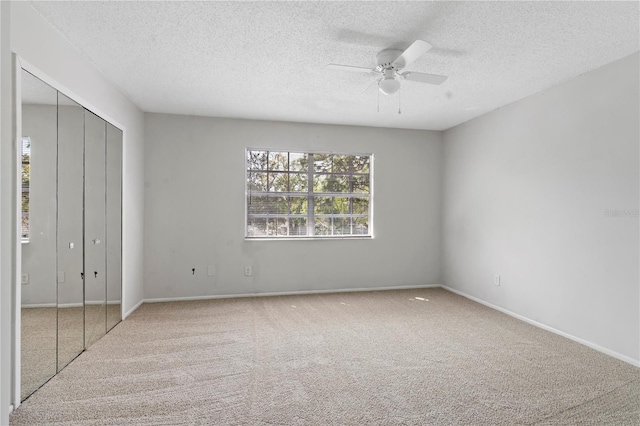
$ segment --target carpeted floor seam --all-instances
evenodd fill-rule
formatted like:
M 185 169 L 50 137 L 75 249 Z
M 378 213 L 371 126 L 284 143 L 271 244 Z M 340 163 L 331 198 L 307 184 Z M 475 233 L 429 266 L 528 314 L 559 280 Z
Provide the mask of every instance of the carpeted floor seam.
M 635 379 L 628 382 L 622 384 L 610 390 L 604 394 L 598 395 L 590 399 L 566 408 L 563 410 L 556 413 L 551 416 L 541 419 L 529 424 L 533 426 L 541 424 L 547 422 L 551 419 L 556 418 L 566 413 L 575 409 L 595 402 L 615 393 L 617 391 L 625 387 L 635 383 L 640 388 L 640 379 Z M 640 424 L 640 417 L 639 420 L 638 424 Z

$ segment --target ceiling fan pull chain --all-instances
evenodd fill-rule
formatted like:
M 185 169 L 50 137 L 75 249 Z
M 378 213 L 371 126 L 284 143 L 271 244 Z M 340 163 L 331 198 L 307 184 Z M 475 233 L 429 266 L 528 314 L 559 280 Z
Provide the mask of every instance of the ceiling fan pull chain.
M 398 115 L 401 115 L 401 89 L 399 89 L 398 94 L 399 106 L 398 111 Z

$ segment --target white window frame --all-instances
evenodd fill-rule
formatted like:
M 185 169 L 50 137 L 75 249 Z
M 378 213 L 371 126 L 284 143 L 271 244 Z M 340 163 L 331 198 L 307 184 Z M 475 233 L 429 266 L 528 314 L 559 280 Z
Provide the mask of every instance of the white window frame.
M 245 148 L 244 158 L 245 170 L 244 176 L 245 188 L 245 198 L 244 235 L 246 240 L 260 241 L 271 240 L 324 240 L 347 239 L 372 239 L 374 235 L 373 219 L 374 191 L 374 153 L 322 151 L 292 150 L 287 149 L 267 148 Z M 249 174 L 253 171 L 249 168 L 248 159 L 250 151 L 262 151 L 295 154 L 305 154 L 311 158 L 308 162 L 308 170 L 298 173 L 307 174 L 307 192 L 259 192 L 251 191 L 249 187 Z M 369 156 L 369 193 L 349 192 L 330 192 L 320 193 L 314 192 L 313 183 L 314 174 L 330 175 L 334 172 L 325 172 L 321 173 L 315 172 L 312 159 L 314 154 L 327 155 Z M 268 213 L 264 214 L 249 213 L 249 200 L 251 196 L 266 196 L 276 194 L 280 197 L 307 197 L 307 213 L 298 217 L 305 217 L 307 221 L 307 235 L 249 235 L 249 224 L 250 218 L 280 218 L 294 218 L 299 216 L 289 212 L 285 214 Z M 315 221 L 317 217 L 336 218 L 349 218 L 368 217 L 367 234 L 309 235 L 309 232 L 314 232 L 315 226 Z M 359 198 L 368 198 L 368 214 L 316 214 L 314 210 L 314 199 L 319 196 L 324 197 Z M 365 175 L 356 173 L 335 172 L 335 175 Z

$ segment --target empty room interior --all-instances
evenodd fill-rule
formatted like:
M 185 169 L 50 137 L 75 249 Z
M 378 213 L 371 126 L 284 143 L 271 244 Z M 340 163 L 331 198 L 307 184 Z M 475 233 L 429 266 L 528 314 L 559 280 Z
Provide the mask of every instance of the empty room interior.
M 0 6 L 0 425 L 186 425 L 190 424 L 367 425 L 640 425 L 640 2 L 61 2 L 1 1 Z

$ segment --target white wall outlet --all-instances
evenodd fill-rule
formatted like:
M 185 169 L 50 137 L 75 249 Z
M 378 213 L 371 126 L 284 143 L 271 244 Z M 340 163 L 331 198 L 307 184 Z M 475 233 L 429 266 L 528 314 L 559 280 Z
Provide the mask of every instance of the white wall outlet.
M 57 274 L 57 282 L 60 283 L 64 283 L 66 280 L 65 272 L 63 271 L 59 271 Z
M 209 275 L 210 277 L 215 275 L 215 266 L 208 266 L 207 273 L 208 277 Z
M 252 274 L 252 266 L 250 265 L 245 265 L 244 271 L 244 275 L 247 276 L 251 276 Z
M 29 275 L 28 273 L 25 273 L 21 274 L 21 284 L 24 285 L 28 284 L 29 282 Z
M 499 274 L 495 274 L 494 277 L 494 285 L 496 286 L 500 286 L 501 284 L 500 276 Z

